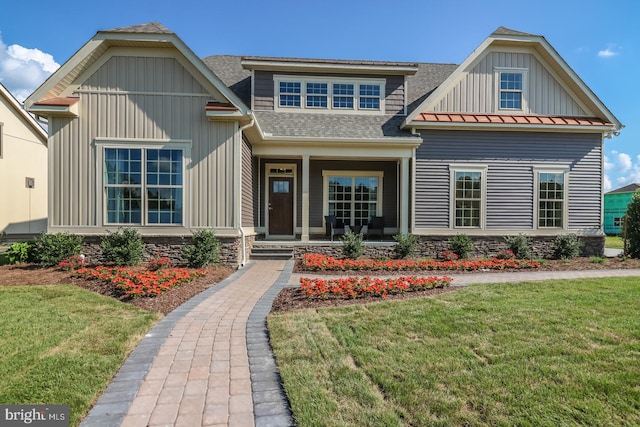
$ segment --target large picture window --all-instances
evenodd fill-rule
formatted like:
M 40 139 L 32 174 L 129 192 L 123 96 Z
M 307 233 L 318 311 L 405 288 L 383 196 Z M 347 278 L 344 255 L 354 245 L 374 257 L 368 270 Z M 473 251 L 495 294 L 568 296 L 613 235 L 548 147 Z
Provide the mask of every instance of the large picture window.
M 564 228 L 565 224 L 566 192 L 565 173 L 561 172 L 548 172 L 540 171 L 537 173 L 538 179 L 538 228 Z
M 104 148 L 104 175 L 106 224 L 131 224 L 142 225 L 165 224 L 183 224 L 183 149 L 130 148 Z
M 485 178 L 486 168 L 483 166 L 463 166 L 451 166 L 452 192 L 452 223 L 454 228 L 484 228 L 485 204 Z
M 382 174 L 377 172 L 371 173 L 360 172 L 356 173 L 334 171 L 330 172 L 324 171 L 327 194 L 327 214 L 336 216 L 337 221 L 350 226 L 362 226 L 368 224 L 371 218 L 381 215 L 381 192 Z

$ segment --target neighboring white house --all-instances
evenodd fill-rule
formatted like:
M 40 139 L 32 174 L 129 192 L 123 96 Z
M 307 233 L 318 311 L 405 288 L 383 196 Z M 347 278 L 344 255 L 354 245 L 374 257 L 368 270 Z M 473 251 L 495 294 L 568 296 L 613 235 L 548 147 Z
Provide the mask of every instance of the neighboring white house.
M 0 201 L 0 232 L 15 236 L 39 233 L 46 230 L 47 222 L 47 133 L 30 114 L 25 111 L 20 104 L 1 83 L 0 85 Z

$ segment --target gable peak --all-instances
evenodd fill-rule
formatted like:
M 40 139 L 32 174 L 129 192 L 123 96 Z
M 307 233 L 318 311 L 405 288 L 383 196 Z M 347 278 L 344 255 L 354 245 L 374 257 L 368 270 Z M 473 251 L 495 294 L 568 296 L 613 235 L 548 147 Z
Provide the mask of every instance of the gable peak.
M 507 36 L 536 36 L 533 34 L 522 32 L 505 27 L 504 26 L 500 26 L 490 35 Z
M 122 27 L 107 30 L 104 32 L 123 33 L 130 33 L 153 34 L 175 34 L 159 22 L 150 22 L 152 23 L 141 24 L 132 26 Z

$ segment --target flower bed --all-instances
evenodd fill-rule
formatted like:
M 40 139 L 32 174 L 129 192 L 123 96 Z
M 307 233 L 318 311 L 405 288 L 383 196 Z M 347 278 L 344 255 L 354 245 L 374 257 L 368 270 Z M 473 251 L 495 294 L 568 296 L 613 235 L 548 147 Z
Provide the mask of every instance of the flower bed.
M 399 260 L 345 259 L 340 259 L 320 254 L 304 254 L 302 264 L 304 269 L 312 271 L 378 270 L 385 271 L 447 271 L 462 270 L 466 271 L 489 270 L 520 269 L 530 269 L 540 267 L 540 263 L 534 261 L 510 259 L 501 259 L 457 260 L 440 261 L 428 259 L 424 260 L 404 259 Z
M 154 271 L 148 270 L 134 270 L 129 268 L 117 267 L 111 268 L 101 266 L 93 268 L 80 268 L 75 272 L 80 276 L 91 279 L 98 279 L 105 280 L 124 292 L 124 294 L 133 298 L 159 295 L 172 288 L 206 274 L 205 270 L 198 270 L 192 271 L 182 268 L 163 269 Z
M 328 298 L 332 297 L 343 298 L 355 298 L 368 295 L 379 296 L 384 298 L 389 294 L 425 290 L 445 287 L 449 286 L 453 279 L 447 276 L 439 277 L 404 277 L 383 279 L 367 277 L 355 277 L 325 280 L 320 278 L 301 278 L 300 280 L 302 293 L 309 298 Z

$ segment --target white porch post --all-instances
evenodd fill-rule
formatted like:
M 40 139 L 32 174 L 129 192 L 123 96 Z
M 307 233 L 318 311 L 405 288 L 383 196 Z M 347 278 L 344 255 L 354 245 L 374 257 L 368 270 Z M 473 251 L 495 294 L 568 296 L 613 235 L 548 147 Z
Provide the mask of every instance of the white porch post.
M 409 219 L 409 198 L 410 194 L 409 171 L 409 158 L 404 157 L 401 159 L 400 182 L 400 219 L 399 223 L 400 233 L 404 234 L 408 233 Z
M 303 155 L 302 160 L 302 224 L 301 241 L 305 242 L 309 242 L 309 171 L 310 155 Z

